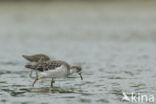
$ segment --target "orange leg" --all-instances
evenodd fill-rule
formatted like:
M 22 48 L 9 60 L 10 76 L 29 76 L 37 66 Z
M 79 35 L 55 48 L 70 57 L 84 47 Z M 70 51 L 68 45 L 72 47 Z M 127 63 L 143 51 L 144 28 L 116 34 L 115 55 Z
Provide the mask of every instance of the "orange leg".
M 52 77 L 51 84 L 51 88 L 53 88 L 53 83 L 55 83 L 54 79 Z
M 34 86 L 34 84 L 40 79 L 35 79 L 33 83 L 32 84 L 33 88 Z

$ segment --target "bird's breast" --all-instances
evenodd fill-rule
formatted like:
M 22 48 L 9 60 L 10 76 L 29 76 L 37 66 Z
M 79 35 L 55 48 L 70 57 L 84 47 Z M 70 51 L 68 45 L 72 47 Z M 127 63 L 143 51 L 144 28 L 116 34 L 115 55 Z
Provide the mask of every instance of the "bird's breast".
M 67 72 L 67 68 L 63 65 L 59 67 L 58 68 L 46 71 L 42 72 L 41 73 L 41 77 L 47 78 L 51 77 L 49 78 L 57 78 L 66 77 L 68 73 Z

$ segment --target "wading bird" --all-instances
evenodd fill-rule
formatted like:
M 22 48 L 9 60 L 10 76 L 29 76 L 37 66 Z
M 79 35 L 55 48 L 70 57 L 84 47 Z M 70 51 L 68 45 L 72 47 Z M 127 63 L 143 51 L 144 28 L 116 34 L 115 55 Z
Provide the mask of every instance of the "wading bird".
M 71 74 L 74 73 L 78 73 L 80 76 L 81 80 L 83 80 L 83 78 L 81 74 L 82 70 L 83 69 L 79 66 L 70 66 L 67 62 L 58 60 L 52 61 L 44 61 L 44 60 L 42 57 L 39 62 L 35 64 L 31 65 L 33 64 L 29 64 L 25 65 L 25 67 L 32 70 L 40 73 L 41 74 L 37 77 L 36 78 L 32 84 L 33 87 L 36 82 L 37 81 L 42 78 L 52 78 L 51 83 L 51 87 L 53 87 L 53 83 L 55 82 L 54 79 L 57 78 L 61 78 L 66 77 Z

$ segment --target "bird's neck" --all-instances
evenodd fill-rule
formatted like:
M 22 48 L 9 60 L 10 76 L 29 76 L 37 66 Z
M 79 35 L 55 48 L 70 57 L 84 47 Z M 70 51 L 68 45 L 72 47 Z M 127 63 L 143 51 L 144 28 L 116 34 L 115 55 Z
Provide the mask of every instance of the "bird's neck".
M 70 68 L 70 74 L 76 73 L 78 71 L 74 68 Z

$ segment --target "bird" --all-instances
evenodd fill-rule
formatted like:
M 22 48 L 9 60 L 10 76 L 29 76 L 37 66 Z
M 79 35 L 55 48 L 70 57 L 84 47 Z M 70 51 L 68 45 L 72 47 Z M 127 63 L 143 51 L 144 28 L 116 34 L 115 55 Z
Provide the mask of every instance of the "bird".
M 76 73 L 78 73 L 80 76 L 81 80 L 83 80 L 83 78 L 81 74 L 82 72 L 82 68 L 79 66 L 70 66 L 67 62 L 59 60 L 47 61 L 43 61 L 41 57 L 41 59 L 38 63 L 31 65 L 33 64 L 28 64 L 24 66 L 27 68 L 41 73 L 40 74 L 33 82 L 32 85 L 33 87 L 37 81 L 44 78 L 52 78 L 51 82 L 51 86 L 53 89 L 53 83 L 55 83 L 55 80 L 53 79 L 57 78 L 61 78 L 66 77 L 71 74 Z
M 36 54 L 32 55 L 22 55 L 23 58 L 34 64 L 37 64 L 35 63 L 40 62 L 38 61 L 42 58 L 43 61 L 47 61 L 51 60 L 49 56 L 44 54 Z M 29 75 L 32 79 L 33 78 L 32 75 L 32 71 L 33 73 L 32 69 Z M 36 71 L 36 76 L 38 76 L 38 73 Z

